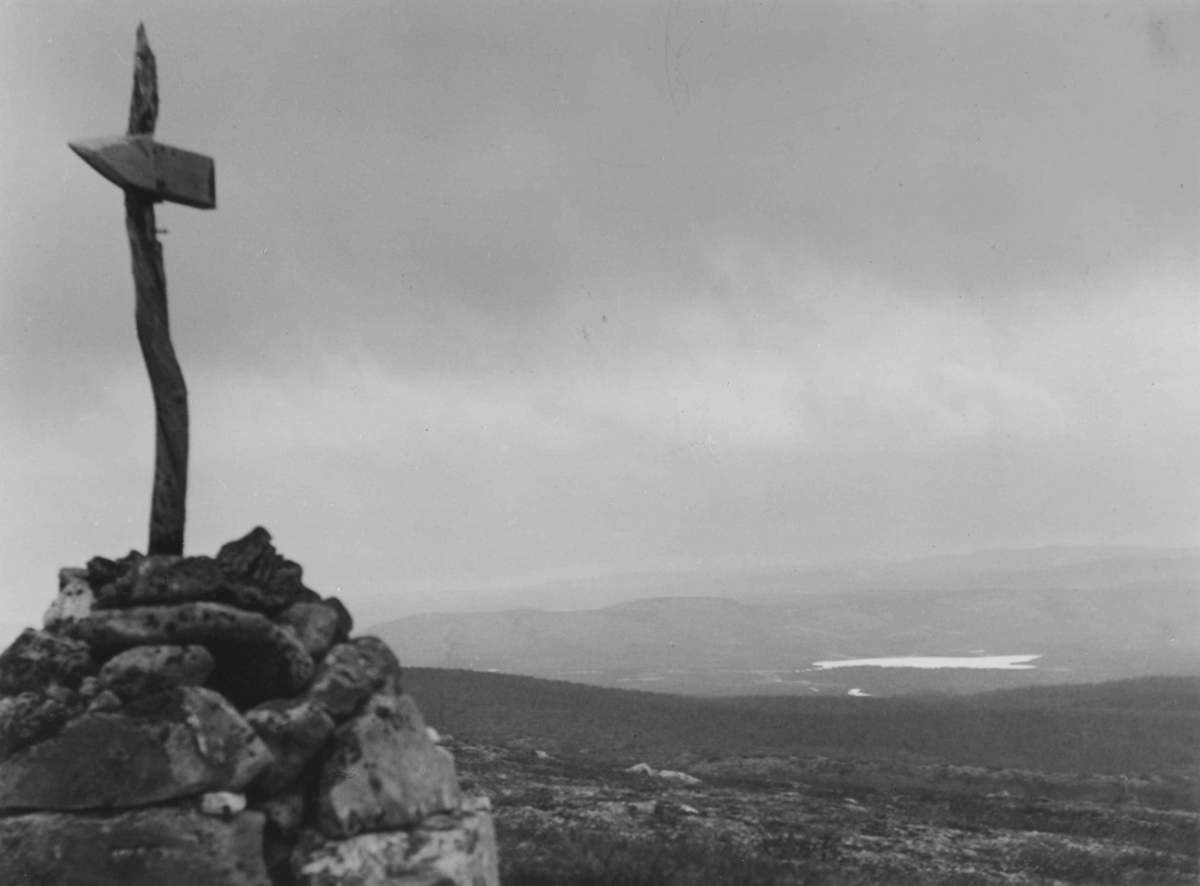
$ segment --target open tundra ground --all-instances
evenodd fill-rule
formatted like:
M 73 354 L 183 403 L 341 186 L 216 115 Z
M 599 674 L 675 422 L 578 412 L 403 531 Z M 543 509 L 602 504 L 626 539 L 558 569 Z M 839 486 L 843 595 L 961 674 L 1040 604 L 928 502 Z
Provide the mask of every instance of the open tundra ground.
M 1200 877 L 1200 680 L 1159 678 L 1096 685 L 1036 688 L 968 697 L 911 699 L 701 699 L 597 688 L 496 674 L 410 669 L 405 682 L 438 727 L 447 732 L 465 782 L 493 798 L 506 886 L 565 884 L 925 884 L 1192 884 Z M 626 771 L 644 761 L 651 773 Z

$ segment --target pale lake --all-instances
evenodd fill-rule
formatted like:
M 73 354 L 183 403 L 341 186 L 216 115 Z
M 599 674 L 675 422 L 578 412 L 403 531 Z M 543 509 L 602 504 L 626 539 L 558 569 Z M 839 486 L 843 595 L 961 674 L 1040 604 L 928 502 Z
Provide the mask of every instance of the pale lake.
M 996 656 L 939 657 L 933 656 L 917 656 L 821 661 L 813 663 L 815 667 L 822 670 L 849 667 L 921 668 L 927 669 L 942 668 L 960 668 L 1006 670 L 1031 669 L 1037 666 L 1029 663 L 1042 656 L 1038 655 L 1001 655 Z

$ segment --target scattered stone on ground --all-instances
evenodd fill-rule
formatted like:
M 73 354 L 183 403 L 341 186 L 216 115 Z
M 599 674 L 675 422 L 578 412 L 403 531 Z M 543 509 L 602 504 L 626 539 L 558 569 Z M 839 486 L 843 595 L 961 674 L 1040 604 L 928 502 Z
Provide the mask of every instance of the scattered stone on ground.
M 624 770 L 630 773 L 639 774 L 654 778 L 675 781 L 683 784 L 692 785 L 700 784 L 701 780 L 689 774 L 680 771 L 670 770 L 657 770 L 643 761 Z M 542 756 L 544 752 L 539 751 L 537 755 Z M 549 758 L 547 754 L 545 758 Z
M 1200 882 L 1200 779 L 1042 773 L 963 766 L 923 765 L 809 757 L 724 757 L 688 763 L 704 783 L 629 777 L 632 766 L 561 751 L 551 760 L 536 758 L 517 740 L 507 747 L 459 742 L 451 743 L 462 780 L 492 797 L 503 870 L 522 872 L 533 882 L 572 882 L 562 857 L 567 842 L 596 850 L 588 863 L 626 859 L 615 871 L 635 869 L 637 852 L 644 852 L 643 867 L 684 862 L 690 855 L 726 851 L 781 865 L 780 882 L 878 884 L 908 883 L 932 886 L 1089 886 L 1101 882 L 1179 884 Z M 594 867 L 579 879 L 599 883 Z

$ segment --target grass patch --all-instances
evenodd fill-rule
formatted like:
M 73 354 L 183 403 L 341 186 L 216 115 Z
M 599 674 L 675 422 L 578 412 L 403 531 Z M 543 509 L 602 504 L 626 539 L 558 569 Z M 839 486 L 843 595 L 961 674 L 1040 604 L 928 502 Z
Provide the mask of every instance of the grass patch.
M 863 886 L 876 881 L 860 873 L 838 871 L 836 864 L 814 859 L 786 860 L 750 852 L 734 844 L 703 844 L 692 841 L 663 842 L 628 838 L 591 831 L 573 830 L 548 838 L 543 834 L 535 840 L 521 840 L 510 834 L 500 835 L 507 851 L 501 855 L 501 882 L 508 886 Z

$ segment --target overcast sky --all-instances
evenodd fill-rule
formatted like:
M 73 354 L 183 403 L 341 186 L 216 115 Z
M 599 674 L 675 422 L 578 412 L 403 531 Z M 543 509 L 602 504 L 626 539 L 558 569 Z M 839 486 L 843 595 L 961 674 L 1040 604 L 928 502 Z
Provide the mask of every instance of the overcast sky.
M 260 3 L 4 3 L 0 20 L 0 621 L 36 622 L 55 591 L 57 568 L 145 547 L 153 462 L 153 405 L 136 337 L 121 193 L 67 150 L 66 141 L 124 132 L 136 25 L 144 21 L 159 63 L 159 140 L 215 157 L 218 210 L 160 206 L 173 338 L 191 396 L 187 552 L 204 553 L 262 523 L 315 587 L 374 613 L 430 594 L 630 571 L 785 566 L 856 557 L 900 557 L 1058 543 L 1196 544 L 1200 527 L 1200 7 L 1192 3 L 540 2 Z

